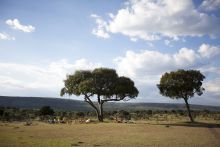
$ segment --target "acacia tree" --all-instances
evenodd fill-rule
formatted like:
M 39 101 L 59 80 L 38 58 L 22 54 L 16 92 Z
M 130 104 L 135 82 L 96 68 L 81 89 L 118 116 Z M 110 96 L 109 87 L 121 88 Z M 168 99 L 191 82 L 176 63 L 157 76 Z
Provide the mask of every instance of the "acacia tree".
M 61 96 L 65 95 L 64 94 L 80 96 L 80 95 L 83 96 L 85 102 L 86 102 L 92 106 L 96 112 L 98 120 L 102 122 L 103 120 L 103 105 L 105 102 L 112 101 L 119 101 L 124 100 L 124 101 L 132 99 L 136 97 L 137 97 L 138 93 L 139 93 L 132 80 L 126 77 L 119 77 L 114 69 L 102 68 L 97 68 L 92 71 L 84 70 L 80 70 L 71 75 L 67 75 L 66 81 L 65 79 L 64 82 L 65 87 L 61 89 Z M 91 99 L 91 98 L 96 96 L 97 98 L 97 103 L 94 103 Z
M 191 122 L 193 122 L 194 121 L 190 111 L 190 107 L 188 103 L 188 99 L 192 97 L 196 94 L 200 96 L 201 95 L 202 95 L 204 90 L 205 90 L 202 86 L 202 82 L 205 78 L 205 76 L 198 71 L 196 70 L 176 70 L 178 71 L 173 71 L 169 73 L 166 73 L 161 77 L 160 82 L 161 83 L 156 86 L 159 88 L 160 92 L 161 95 L 169 97 L 173 99 L 178 99 L 183 98 L 185 102 L 188 111 L 188 115 L 189 117 Z

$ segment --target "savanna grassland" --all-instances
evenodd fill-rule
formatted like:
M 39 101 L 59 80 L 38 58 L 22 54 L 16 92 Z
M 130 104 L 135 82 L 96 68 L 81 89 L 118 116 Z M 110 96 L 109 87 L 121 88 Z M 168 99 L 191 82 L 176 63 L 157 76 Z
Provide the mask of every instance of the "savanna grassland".
M 140 122 L 136 122 L 131 124 L 123 123 L 115 123 L 111 122 L 99 123 L 94 122 L 89 124 L 55 124 L 51 124 L 40 122 L 33 122 L 33 124 L 29 126 L 25 126 L 24 123 L 18 122 L 8 123 L 0 122 L 0 147 L 53 147 L 84 146 L 109 146 L 113 147 L 118 146 L 134 147 L 139 146 L 165 146 L 174 147 L 178 146 L 180 147 L 193 146 L 218 147 L 220 144 L 220 127 L 219 122 L 209 121 L 205 121 L 198 123 L 193 124 L 182 122 L 173 122 L 168 124 L 168 122 L 162 122 L 158 123 L 145 121 Z

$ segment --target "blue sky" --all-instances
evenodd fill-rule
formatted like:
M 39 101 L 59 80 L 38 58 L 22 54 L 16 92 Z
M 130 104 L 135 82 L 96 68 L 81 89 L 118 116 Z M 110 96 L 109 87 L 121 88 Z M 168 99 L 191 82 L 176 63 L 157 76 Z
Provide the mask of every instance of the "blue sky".
M 179 1 L 171 0 L 120 0 L 114 1 L 90 0 L 75 1 L 67 0 L 63 1 L 57 0 L 52 1 L 39 0 L 41 1 L 23 0 L 18 1 L 10 0 L 0 0 L 0 48 L 1 52 L 0 57 L 0 95 L 23 96 L 36 96 L 59 97 L 59 91 L 63 85 L 63 80 L 66 74 L 72 73 L 76 70 L 81 69 L 93 69 L 97 67 L 104 67 L 115 68 L 119 75 L 129 76 L 134 81 L 140 92 L 139 97 L 132 102 L 183 102 L 173 100 L 160 96 L 156 86 L 164 72 L 180 69 L 199 69 L 206 77 L 204 84 L 206 91 L 203 96 L 192 98 L 189 102 L 197 104 L 220 105 L 220 42 L 219 38 L 220 30 L 220 0 L 214 0 L 195 1 L 189 0 Z M 71 98 L 80 99 L 80 98 L 72 96 Z

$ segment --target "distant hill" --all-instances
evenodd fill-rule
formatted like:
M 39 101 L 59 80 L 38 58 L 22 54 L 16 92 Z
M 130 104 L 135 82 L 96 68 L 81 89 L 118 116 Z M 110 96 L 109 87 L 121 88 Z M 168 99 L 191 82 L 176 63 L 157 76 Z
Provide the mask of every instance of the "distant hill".
M 43 106 L 51 106 L 53 109 L 58 110 L 62 110 L 83 111 L 89 111 L 93 110 L 90 106 L 90 105 L 83 101 L 69 99 L 53 98 L 33 97 L 18 97 L 0 96 L 0 106 L 7 107 L 28 108 L 34 109 L 32 108 L 38 109 L 42 107 Z M 148 109 L 155 110 L 162 110 L 181 109 L 185 109 L 185 104 L 180 104 L 160 103 L 116 103 L 110 102 L 104 104 L 104 110 L 108 111 L 109 110 L 127 110 L 127 111 L 131 110 L 135 111 L 136 110 L 150 110 Z M 220 106 L 215 106 L 195 105 L 191 105 L 192 110 L 202 110 L 206 109 L 212 111 L 220 111 Z

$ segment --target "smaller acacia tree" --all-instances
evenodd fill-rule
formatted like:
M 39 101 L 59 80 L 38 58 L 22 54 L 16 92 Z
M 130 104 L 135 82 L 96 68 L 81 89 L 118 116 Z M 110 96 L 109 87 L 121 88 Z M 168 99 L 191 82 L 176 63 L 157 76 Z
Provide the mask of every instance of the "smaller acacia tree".
M 166 73 L 161 77 L 160 82 L 161 83 L 156 86 L 159 88 L 160 92 L 161 95 L 169 97 L 173 99 L 178 99 L 183 98 L 185 102 L 188 112 L 189 117 L 191 122 L 194 122 L 193 118 L 190 111 L 190 107 L 187 100 L 195 95 L 193 94 L 202 95 L 204 90 L 205 90 L 202 86 L 202 81 L 204 80 L 205 76 L 198 71 L 196 70 L 176 70 L 178 71 L 173 71 L 169 73 Z
M 67 75 L 67 79 L 64 82 L 65 87 L 61 89 L 61 96 L 65 95 L 64 94 L 80 96 L 80 95 L 83 96 L 85 102 L 86 102 L 92 106 L 96 112 L 97 114 L 98 120 L 102 122 L 103 120 L 103 105 L 105 102 L 114 101 L 128 100 L 137 97 L 138 93 L 138 91 L 134 84 L 134 82 L 130 79 L 126 77 L 119 77 L 114 69 L 102 68 L 97 68 L 92 71 L 84 70 L 80 70 L 71 75 Z M 97 98 L 97 104 L 92 101 L 91 98 L 93 97 L 96 96 Z

